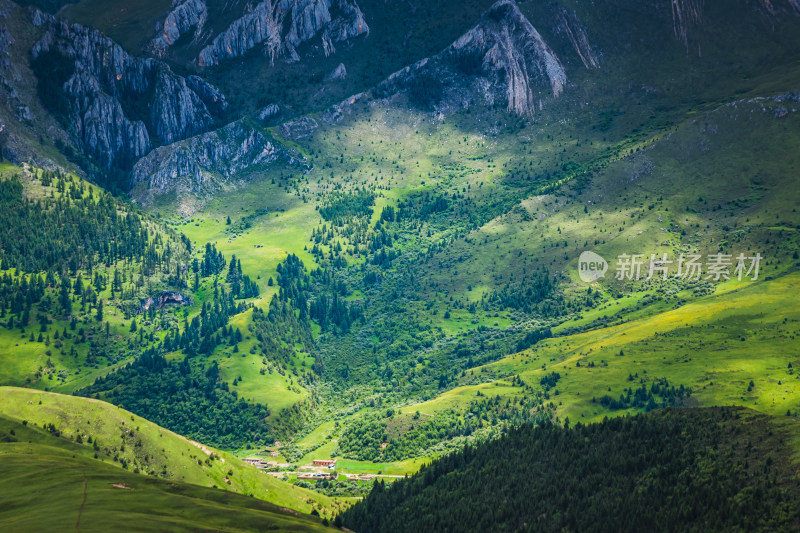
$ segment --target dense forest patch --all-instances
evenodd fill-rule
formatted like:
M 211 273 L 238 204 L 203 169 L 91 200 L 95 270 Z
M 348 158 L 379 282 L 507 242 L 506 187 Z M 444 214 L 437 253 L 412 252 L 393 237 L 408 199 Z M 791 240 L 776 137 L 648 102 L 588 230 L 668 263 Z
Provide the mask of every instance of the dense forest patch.
M 379 482 L 369 496 L 339 517 L 344 526 L 360 533 L 388 531 L 758 531 L 796 530 L 800 524 L 800 484 L 786 434 L 771 418 L 739 407 L 700 409 L 668 409 L 654 413 L 606 420 L 601 423 L 563 428 L 558 426 L 524 427 L 511 431 L 506 437 L 460 451 L 436 461 L 412 477 L 387 486 Z

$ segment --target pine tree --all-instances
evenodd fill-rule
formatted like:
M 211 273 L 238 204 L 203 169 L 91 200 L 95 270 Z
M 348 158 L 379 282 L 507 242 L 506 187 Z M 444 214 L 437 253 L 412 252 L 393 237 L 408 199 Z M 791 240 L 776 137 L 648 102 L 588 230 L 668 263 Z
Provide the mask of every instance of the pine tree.
M 59 302 L 61 306 L 64 316 L 68 316 L 72 314 L 72 302 L 70 296 L 70 286 L 71 284 L 67 276 L 63 276 L 62 279 L 59 297 Z

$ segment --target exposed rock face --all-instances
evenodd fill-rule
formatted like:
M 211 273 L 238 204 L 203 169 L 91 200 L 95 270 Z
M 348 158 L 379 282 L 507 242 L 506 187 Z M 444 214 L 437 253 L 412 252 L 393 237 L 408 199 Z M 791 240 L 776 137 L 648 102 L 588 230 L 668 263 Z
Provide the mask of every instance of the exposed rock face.
M 340 63 L 333 71 L 326 76 L 326 81 L 344 80 L 347 76 L 347 72 L 344 64 Z
M 199 95 L 206 107 L 213 112 L 221 113 L 228 108 L 228 103 L 223 93 L 218 89 L 198 76 L 194 75 L 189 75 L 186 79 L 187 84 L 195 93 Z
M 21 82 L 22 78 L 17 68 L 9 59 L 8 55 L 12 53 L 12 48 L 15 43 L 15 41 L 5 24 L 0 24 L 0 96 L 7 109 L 11 111 L 15 119 L 19 122 L 28 122 L 32 120 L 32 116 L 30 108 L 24 103 L 19 94 L 15 85 Z
M 44 34 L 31 50 L 34 60 L 48 54 L 56 54 L 60 63 L 71 64 L 71 72 L 61 88 L 67 103 L 66 119 L 67 129 L 73 138 L 106 169 L 114 165 L 125 167 L 148 152 L 153 144 L 170 143 L 207 130 L 213 123 L 213 117 L 203 100 L 213 100 L 218 91 L 198 78 L 189 83 L 182 77 L 177 75 L 165 64 L 157 60 L 132 57 L 119 46 L 99 32 L 76 24 L 71 25 L 50 15 L 35 11 L 33 17 L 34 25 L 46 27 Z
M 139 161 L 133 169 L 131 186 L 146 181 L 149 190 L 160 193 L 169 192 L 186 192 L 201 193 L 214 191 L 236 173 L 252 165 L 269 163 L 281 158 L 291 162 L 295 161 L 292 155 L 281 146 L 268 139 L 258 130 L 242 121 L 236 121 L 220 129 L 193 137 L 171 145 L 158 148 Z
M 142 302 L 142 307 L 145 312 L 153 306 L 157 309 L 161 309 L 167 305 L 191 305 L 193 300 L 189 297 L 179 292 L 173 291 L 164 291 L 153 297 L 149 297 Z
M 199 37 L 202 33 L 208 16 L 207 6 L 204 0 L 173 0 L 172 9 L 158 29 L 158 36 L 150 42 L 149 49 L 156 55 L 160 57 L 182 36 L 193 30 L 195 38 Z
M 11 46 L 15 42 L 12 36 L 9 32 L 6 26 L 4 24 L 0 26 L 0 54 L 6 54 Z
M 290 62 L 300 60 L 296 47 L 319 36 L 323 50 L 327 56 L 335 51 L 334 44 L 362 35 L 368 35 L 369 30 L 362 12 L 354 0 L 265 0 L 255 6 L 251 11 L 235 21 L 208 46 L 201 50 L 197 60 L 199 66 L 213 66 L 223 60 L 240 56 L 259 45 L 263 44 L 265 52 L 273 62 L 278 56 Z
M 330 125 L 341 121 L 344 117 L 352 114 L 357 103 L 364 101 L 369 101 L 373 96 L 372 92 L 363 92 L 352 96 L 338 104 L 332 105 L 321 114 L 321 119 L 323 123 Z
M 29 50 L 33 40 L 30 29 L 30 11 L 8 0 L 0 0 L 0 151 L 3 157 L 17 164 L 29 163 L 42 168 L 55 169 L 56 165 L 51 158 L 51 154 L 41 150 L 39 139 L 51 139 L 65 146 L 70 146 L 69 137 L 41 106 L 36 91 L 35 78 L 29 64 Z
M 438 55 L 420 61 L 393 74 L 372 92 L 378 97 L 385 97 L 405 91 L 413 104 L 423 107 L 434 107 L 437 111 L 445 113 L 477 103 L 492 104 L 503 101 L 510 112 L 531 117 L 544 100 L 561 95 L 567 80 L 566 73 L 558 58 L 512 0 L 499 0 L 485 13 L 478 24 Z
M 327 25 L 322 36 L 324 49 L 327 56 L 335 51 L 332 43 L 343 42 L 351 38 L 361 35 L 366 35 L 370 32 L 363 13 L 359 8 L 355 1 L 350 2 L 346 1 L 333 2 L 332 8 L 338 10 L 339 15 L 331 20 L 330 24 Z
M 590 43 L 586 30 L 574 12 L 565 8 L 561 7 L 558 10 L 558 19 L 555 30 L 558 33 L 566 37 L 573 47 L 576 53 L 584 65 L 587 69 L 600 67 L 600 55 Z
M 315 119 L 309 116 L 305 116 L 285 123 L 280 126 L 281 134 L 285 137 L 294 140 L 305 138 L 312 136 L 319 127 L 319 125 Z
M 79 70 L 67 81 L 62 90 L 72 103 L 72 114 L 68 129 L 77 142 L 81 143 L 105 168 L 111 168 L 113 164 L 119 160 L 141 157 L 150 150 L 150 139 L 144 123 L 140 120 L 132 121 L 127 118 L 120 103 L 101 89 L 99 81 L 85 71 Z
M 679 39 L 688 49 L 688 31 L 690 27 L 700 22 L 702 16 L 703 0 L 670 0 L 673 22 L 673 30 L 676 38 Z
M 268 105 L 262 109 L 258 113 L 258 119 L 263 121 L 276 116 L 280 113 L 280 107 L 274 103 Z

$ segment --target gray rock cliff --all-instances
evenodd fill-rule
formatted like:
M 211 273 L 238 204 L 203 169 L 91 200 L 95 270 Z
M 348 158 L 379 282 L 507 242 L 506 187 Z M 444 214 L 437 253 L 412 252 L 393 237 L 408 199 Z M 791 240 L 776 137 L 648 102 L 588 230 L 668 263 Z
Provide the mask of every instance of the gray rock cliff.
M 335 69 L 326 76 L 325 81 L 331 81 L 344 80 L 347 75 L 347 71 L 345 65 L 341 62 Z
M 384 98 L 401 93 L 407 94 L 412 104 L 446 113 L 478 103 L 490 105 L 501 102 L 512 112 L 522 116 L 532 116 L 544 101 L 558 97 L 565 88 L 567 76 L 560 60 L 512 0 L 499 0 L 487 11 L 476 25 L 438 55 L 424 59 L 393 74 L 372 91 L 373 96 Z
M 157 148 L 137 163 L 132 170 L 131 187 L 143 182 L 147 184 L 147 191 L 137 195 L 139 201 L 147 202 L 145 197 L 170 192 L 186 192 L 201 194 L 215 191 L 237 173 L 252 165 L 267 164 L 282 159 L 291 163 L 300 162 L 295 156 L 283 147 L 267 137 L 257 128 L 241 120 L 219 129 L 186 139 L 170 145 Z
M 264 52 L 273 61 L 278 58 L 291 62 L 299 60 L 297 47 L 318 37 L 326 56 L 335 52 L 334 43 L 342 42 L 369 33 L 369 28 L 360 9 L 354 0 L 265 0 L 256 5 L 252 10 L 234 22 L 198 54 L 197 64 L 202 67 L 213 66 L 226 59 L 238 57 L 259 45 L 263 45 Z
M 182 36 L 193 30 L 194 38 L 199 37 L 202 33 L 209 14 L 204 0 L 173 0 L 172 9 L 157 29 L 158 34 L 149 44 L 148 48 L 154 54 L 160 57 Z
M 44 28 L 43 36 L 33 45 L 31 53 L 34 60 L 54 53 L 58 61 L 70 65 L 71 73 L 60 89 L 67 103 L 65 112 L 66 128 L 75 141 L 107 169 L 116 164 L 124 168 L 148 152 L 153 145 L 166 144 L 209 130 L 214 121 L 211 109 L 217 111 L 225 106 L 224 98 L 219 91 L 199 78 L 188 80 L 176 74 L 164 63 L 157 60 L 133 57 L 100 32 L 35 11 L 33 15 L 33 23 Z

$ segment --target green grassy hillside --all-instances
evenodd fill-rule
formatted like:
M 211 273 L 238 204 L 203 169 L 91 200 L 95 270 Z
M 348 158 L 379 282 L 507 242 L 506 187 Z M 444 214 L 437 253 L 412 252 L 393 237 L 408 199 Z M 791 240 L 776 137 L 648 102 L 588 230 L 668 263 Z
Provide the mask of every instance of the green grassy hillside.
M 2 320 L 0 331 L 0 377 L 2 383 L 71 392 L 132 356 L 135 339 L 130 337 L 131 321 L 140 309 L 142 299 L 175 285 L 174 272 L 189 256 L 179 236 L 132 206 L 111 196 L 95 185 L 74 175 L 6 165 L 0 172 L 0 179 L 4 193 L 4 217 L 12 229 L 4 237 L 1 270 L 4 282 Z M 158 335 L 152 322 L 146 323 L 139 318 L 139 335 Z M 61 292 L 66 282 L 69 308 L 65 308 Z M 26 290 L 35 281 L 41 281 L 41 290 Z
M 500 436 L 509 425 L 585 420 L 678 405 L 742 405 L 794 420 L 800 410 L 797 372 L 798 269 L 800 98 L 798 20 L 763 3 L 706 3 L 681 40 L 669 3 L 616 0 L 596 6 L 564 0 L 582 21 L 599 60 L 599 68 L 585 68 L 563 28 L 557 3 L 523 2 L 520 7 L 563 60 L 570 81 L 563 94 L 523 121 L 499 106 L 475 106 L 449 115 L 418 108 L 405 94 L 374 102 L 359 101 L 336 119 L 321 111 L 331 103 L 368 87 L 410 61 L 439 51 L 474 23 L 485 2 L 477 0 L 463 6 L 441 1 L 424 6 L 361 1 L 374 33 L 329 57 L 270 67 L 257 52 L 204 72 L 231 97 L 233 114 L 249 114 L 261 105 L 278 101 L 291 116 L 311 111 L 318 127 L 301 139 L 277 125 L 263 132 L 301 154 L 309 164 L 302 172 L 285 165 L 249 167 L 211 197 L 189 191 L 161 198 L 143 182 L 131 191 L 162 235 L 184 235 L 192 250 L 158 270 L 152 281 L 157 288 L 182 286 L 193 305 L 136 315 L 146 288 L 122 261 L 94 268 L 127 274 L 117 295 L 104 287 L 109 334 L 104 335 L 93 302 L 80 307 L 74 329 L 57 313 L 39 341 L 38 302 L 31 305 L 31 324 L 21 332 L 16 308 L 12 327 L 0 328 L 1 383 L 85 394 L 115 402 L 198 439 L 237 449 L 283 440 L 282 457 L 292 462 L 336 455 L 346 471 L 402 473 L 467 442 Z M 681 254 L 762 255 L 758 280 L 615 280 L 615 261 L 620 254 L 666 255 L 674 262 Z M 123 12 L 123 1 L 104 11 L 92 0 L 67 8 L 67 16 L 96 24 L 133 50 L 142 45 L 138 32 L 166 8 L 160 0 Z M 227 264 L 195 279 L 193 261 L 207 265 L 206 243 L 229 260 L 235 255 L 259 292 L 215 313 L 232 285 Z M 613 263 L 606 277 L 587 285 L 578 278 L 578 256 L 589 249 Z M 257 414 L 241 431 L 216 428 L 230 406 Z M 345 83 L 319 93 L 320 77 L 343 60 L 351 74 Z M 28 197 L 60 194 L 26 175 Z M 184 64 L 198 44 L 182 43 L 169 60 Z M 394 22 L 407 15 L 412 22 L 407 30 Z
M 560 420 L 588 420 L 643 409 L 645 405 L 610 408 L 608 400 L 665 378 L 671 387 L 692 389 L 688 402 L 702 405 L 737 404 L 780 415 L 800 412 L 791 364 L 798 366 L 794 342 L 797 307 L 790 297 L 797 285 L 797 138 L 800 127 L 795 93 L 739 100 L 700 113 L 688 108 L 671 128 L 637 133 L 621 143 L 604 142 L 602 132 L 576 138 L 572 124 L 503 129 L 489 137 L 478 122 L 491 114 L 455 116 L 440 124 L 425 115 L 389 107 L 364 109 L 335 126 L 319 128 L 312 139 L 300 141 L 316 166 L 307 176 L 288 178 L 263 170 L 238 189 L 212 198 L 191 217 L 172 222 L 195 241 L 210 239 L 225 251 L 246 257 L 252 276 L 276 279 L 281 254 L 298 253 L 310 271 L 322 267 L 344 282 L 348 301 L 367 304 L 366 317 L 349 332 L 321 331 L 313 321 L 317 350 L 325 366 L 323 380 L 316 387 L 320 414 L 297 437 L 333 420 L 339 424 L 313 440 L 313 449 L 347 458 L 355 469 L 416 470 L 416 463 L 388 460 L 365 450 L 395 440 L 404 451 L 401 459 L 437 455 L 460 444 L 472 430 L 454 429 L 472 416 L 470 404 L 494 397 L 532 401 Z M 614 267 L 598 282 L 588 286 L 578 279 L 577 258 L 583 250 L 593 250 L 613 263 L 621 253 L 660 254 L 762 254 L 758 281 L 616 281 Z M 371 212 L 337 222 L 322 217 L 333 195 L 367 190 L 375 197 Z M 242 376 L 249 397 L 267 389 L 268 375 L 255 375 L 258 357 L 224 358 L 227 376 Z M 515 356 L 526 334 L 546 326 L 557 336 Z M 535 288 L 543 271 L 554 277 L 555 286 L 541 296 L 515 297 Z M 376 438 L 359 451 L 336 442 L 374 430 Z M 475 436 L 492 435 L 504 422 L 489 416 Z M 558 386 L 547 392 L 539 381 L 554 371 L 561 375 Z M 229 231 L 226 216 L 250 223 Z M 762 80 L 765 85 L 788 83 L 783 75 Z M 259 193 L 267 199 L 267 213 L 257 213 Z M 419 437 L 435 427 L 448 437 Z M 398 258 L 380 264 L 377 258 L 392 251 Z M 317 283 L 309 298 L 331 290 Z M 397 215 L 391 221 L 380 216 L 390 206 Z M 430 207 L 436 198 L 444 199 L 442 212 Z M 389 235 L 391 244 L 374 245 L 381 235 Z M 265 295 L 274 294 L 278 286 L 265 286 Z
M 256 469 L 230 454 L 197 443 L 154 424 L 121 408 L 96 400 L 10 387 L 1 387 L 0 415 L 18 423 L 27 422 L 28 427 L 46 431 L 79 446 L 83 455 L 119 469 L 125 473 L 145 474 L 171 481 L 221 489 L 253 497 L 280 506 L 307 513 L 316 508 L 319 513 L 330 515 L 337 507 L 337 503 L 329 498 L 285 483 Z
M 220 531 L 238 532 L 271 530 L 290 531 L 318 531 L 327 530 L 319 521 L 271 504 L 228 491 L 217 490 L 184 482 L 162 480 L 130 472 L 93 458 L 91 449 L 53 434 L 29 422 L 24 424 L 0 415 L 0 528 L 6 531 L 54 531 L 58 530 L 97 531 L 121 530 L 132 531 Z
M 252 337 L 246 311 L 252 301 L 264 306 L 268 301 L 251 293 L 232 296 L 231 251 L 224 249 L 223 264 L 205 270 L 206 258 L 219 252 L 207 253 L 204 240 L 192 244 L 187 237 L 123 200 L 117 199 L 76 175 L 5 165 L 0 170 L 0 188 L 3 192 L 3 218 L 12 230 L 3 236 L 0 264 L 0 383 L 68 393 L 83 389 L 134 360 L 136 356 L 171 339 L 180 345 L 167 350 L 183 349 L 176 365 L 187 355 L 201 355 L 191 361 L 199 375 L 211 365 L 204 356 L 213 354 L 212 360 L 256 354 L 258 342 Z M 222 381 L 212 385 L 216 393 L 207 399 L 211 405 L 237 401 L 223 386 L 243 374 L 249 377 L 241 389 L 246 398 L 273 412 L 276 420 L 282 411 L 309 396 L 301 380 L 285 375 L 290 367 L 299 367 L 308 358 L 298 353 L 297 362 L 279 363 L 276 352 L 264 349 L 244 364 L 238 358 L 220 365 Z M 238 446 L 245 446 L 247 438 L 215 434 L 213 427 L 198 413 L 199 427 L 192 436 L 229 446 L 232 437 Z M 146 299 L 176 292 L 184 297 L 183 304 L 152 305 L 145 310 Z M 238 250 L 247 273 L 254 271 L 252 258 Z M 251 280 L 269 295 L 267 280 Z M 259 371 L 267 366 L 277 369 L 261 378 Z M 266 390 L 256 387 L 258 382 L 270 384 Z M 230 315 L 241 315 L 228 324 Z

